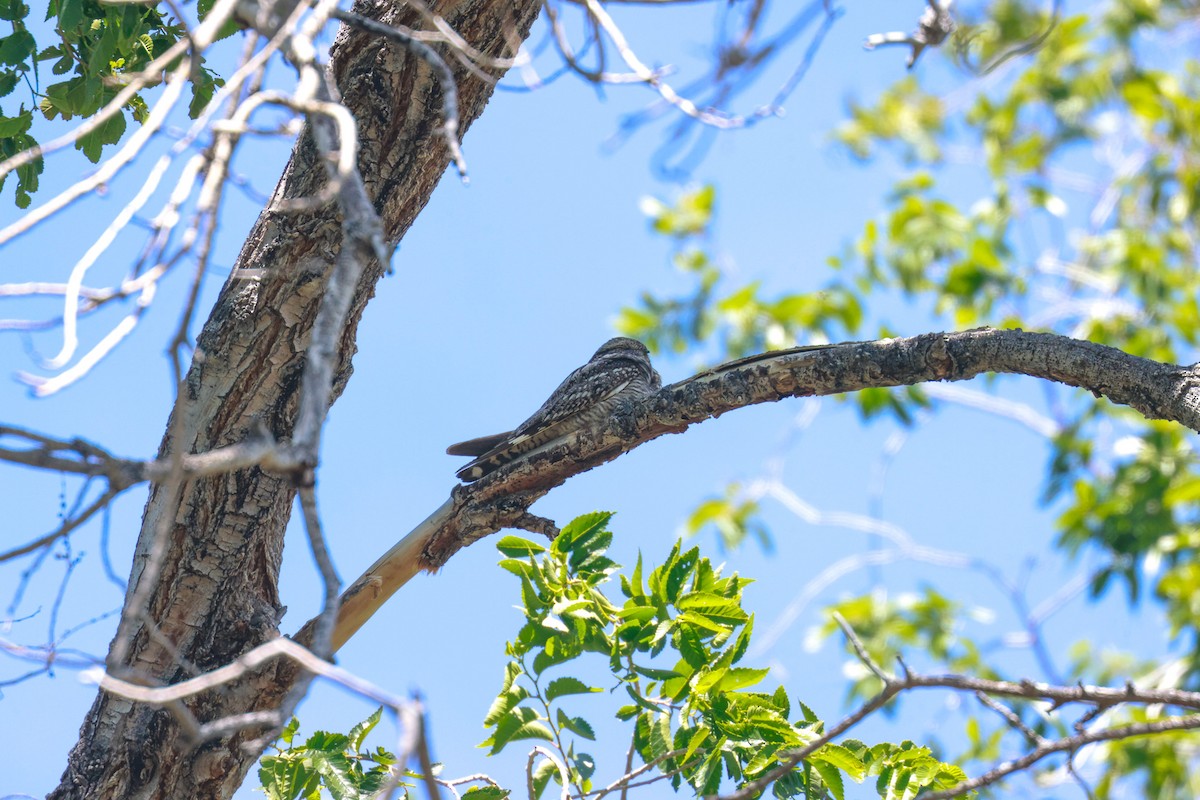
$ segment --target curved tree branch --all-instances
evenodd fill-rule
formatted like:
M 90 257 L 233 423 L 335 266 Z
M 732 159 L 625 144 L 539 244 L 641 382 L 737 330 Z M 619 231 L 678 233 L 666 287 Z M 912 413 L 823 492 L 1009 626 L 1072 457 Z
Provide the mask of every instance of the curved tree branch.
M 1158 363 L 1105 346 L 1058 335 L 1011 330 L 980 329 L 950 333 L 932 333 L 913 337 L 797 348 L 752 356 L 711 369 L 623 407 L 602 428 L 575 433 L 542 446 L 525 458 L 468 485 L 456 486 L 447 501 L 367 570 L 343 595 L 334 640 L 335 650 L 345 643 L 387 599 L 419 571 L 436 571 L 461 548 L 504 527 L 523 527 L 521 520 L 533 503 L 572 476 L 596 467 L 665 434 L 682 432 L 690 426 L 746 406 L 794 397 L 821 396 L 872 388 L 966 380 L 985 372 L 1027 375 L 1078 387 L 1139 411 L 1145 418 L 1171 420 L 1200 431 L 1200 372 L 1193 368 Z M 303 642 L 311 636 L 311 622 L 296 635 Z

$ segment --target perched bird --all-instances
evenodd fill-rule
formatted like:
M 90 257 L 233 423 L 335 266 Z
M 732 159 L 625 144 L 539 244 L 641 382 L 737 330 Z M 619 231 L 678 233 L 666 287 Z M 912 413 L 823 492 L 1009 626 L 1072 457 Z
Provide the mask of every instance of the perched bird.
M 603 344 L 587 363 L 570 374 L 532 416 L 512 431 L 477 438 L 450 446 L 446 452 L 451 455 L 476 456 L 473 460 L 456 472 L 457 477 L 465 482 L 472 482 L 548 442 L 606 421 L 620 400 L 651 394 L 661 388 L 661 378 L 651 364 L 647 348 L 637 340 L 618 336 Z

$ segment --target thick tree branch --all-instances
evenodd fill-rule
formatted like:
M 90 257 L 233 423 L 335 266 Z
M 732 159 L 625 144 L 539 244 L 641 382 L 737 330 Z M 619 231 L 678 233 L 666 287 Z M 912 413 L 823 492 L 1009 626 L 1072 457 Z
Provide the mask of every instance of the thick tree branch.
M 380 559 L 345 591 L 333 646 L 337 650 L 399 588 L 421 570 L 436 571 L 462 547 L 504 527 L 524 528 L 523 517 L 534 502 L 571 477 L 611 460 L 647 442 L 742 407 L 794 397 L 829 395 L 872 388 L 969 379 L 983 373 L 1021 374 L 1076 386 L 1137 410 L 1147 418 L 1171 420 L 1200 431 L 1200 374 L 1193 368 L 1164 364 L 1133 356 L 1110 347 L 1057 335 L 1013 330 L 977 329 L 963 332 L 926 334 L 914 337 L 801 348 L 767 353 L 731 362 L 667 387 L 620 410 L 604 427 L 552 441 L 520 460 L 469 485 L 455 487 L 448 500 Z M 304 642 L 312 635 L 308 625 L 296 635 Z

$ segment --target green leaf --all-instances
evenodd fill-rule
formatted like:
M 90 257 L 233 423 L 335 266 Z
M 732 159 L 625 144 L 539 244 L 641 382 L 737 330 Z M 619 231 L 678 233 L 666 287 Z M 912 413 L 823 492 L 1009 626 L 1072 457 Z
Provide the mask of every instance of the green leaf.
M 349 736 L 342 734 L 323 731 L 317 731 L 309 737 L 304 746 L 311 751 L 319 751 L 336 754 L 342 754 L 349 744 Z
M 32 34 L 22 28 L 5 37 L 0 38 L 0 64 L 19 66 L 37 52 L 36 42 Z
M 557 722 L 559 726 L 568 730 L 586 739 L 595 741 L 595 737 L 593 729 L 589 723 L 581 717 L 572 717 L 567 715 L 561 708 L 557 710 Z
M 11 138 L 23 134 L 28 131 L 32 123 L 32 112 L 26 111 L 15 117 L 5 117 L 0 114 L 0 138 Z
M 710 728 L 706 726 L 698 726 L 692 733 L 689 738 L 685 752 L 680 761 L 685 764 L 690 762 L 698 749 L 707 741 L 712 734 Z
M 726 692 L 735 691 L 759 683 L 766 677 L 770 670 L 766 668 L 759 669 L 743 668 L 729 668 L 720 682 L 720 689 Z
M 320 776 L 325 787 L 336 800 L 359 800 L 360 794 L 357 789 L 355 780 L 351 772 L 350 762 L 342 752 L 315 751 L 309 754 L 309 758 L 314 768 Z M 346 740 L 345 735 L 341 739 Z
M 511 794 L 511 790 L 503 789 L 497 786 L 486 785 L 482 786 L 474 786 L 468 789 L 462 796 L 465 800 L 502 800 Z
M 378 725 L 381 718 L 382 711 L 382 707 L 379 707 L 365 720 L 354 726 L 350 732 L 349 737 L 349 747 L 356 753 L 360 751 L 362 743 L 371 730 Z
M 73 32 L 78 30 L 84 20 L 84 0 L 59 0 L 58 6 L 59 10 L 58 16 L 60 29 L 66 32 Z
M 810 756 L 808 760 L 812 762 L 823 762 L 831 765 L 851 776 L 856 781 L 861 781 L 867 773 L 867 768 L 863 761 L 847 748 L 837 744 L 830 743 L 825 745 Z
M 281 740 L 286 744 L 291 745 L 294 737 L 299 728 L 299 721 L 294 715 L 282 730 L 280 736 Z
M 602 689 L 591 687 L 574 677 L 562 677 L 554 680 L 549 684 L 545 692 L 545 698 L 548 703 L 563 696 L 602 692 Z
M 598 511 L 578 516 L 564 527 L 551 545 L 553 551 L 559 553 L 572 553 L 577 545 L 582 541 L 586 541 L 604 528 L 613 516 L 613 512 L 604 512 Z
M 495 725 L 525 699 L 529 696 L 528 690 L 523 686 L 519 685 L 514 686 L 514 679 L 521 674 L 519 665 L 511 661 L 506 667 L 506 675 L 502 690 L 495 700 L 491 704 L 484 721 L 485 726 Z
M 497 549 L 506 556 L 512 558 L 519 558 L 542 553 L 546 551 L 545 547 L 537 543 L 521 537 L 510 535 L 502 538 L 496 545 Z
M 830 794 L 836 800 L 844 800 L 844 785 L 841 773 L 838 769 L 826 762 L 817 760 L 810 761 L 813 768 L 817 771 Z
M 667 574 L 664 590 L 665 599 L 670 602 L 674 602 L 678 598 L 684 583 L 692 574 L 699 559 L 699 549 L 694 547 L 680 555 L 678 559 L 671 567 Z
M 27 17 L 30 11 L 30 7 L 19 0 L 0 0 L 0 20 L 12 21 L 14 22 L 23 20 Z
M 559 774 L 557 766 L 550 760 L 543 757 L 539 762 L 533 772 L 533 785 L 534 789 L 532 798 L 529 800 L 536 800 L 540 798 L 549 782 L 553 778 L 558 778 Z
M 117 143 L 126 130 L 126 120 L 123 113 L 117 112 L 96 129 L 78 139 L 76 145 L 92 163 L 99 163 L 103 146 Z
M 533 709 L 525 707 L 518 707 L 510 711 L 496 724 L 494 735 L 484 743 L 484 747 L 490 743 L 492 756 L 499 753 L 509 742 L 533 738 L 553 741 L 553 734 L 541 721 L 540 715 Z
M 703 615 L 691 612 L 682 612 L 676 618 L 677 622 L 682 623 L 714 633 L 719 634 L 725 633 L 729 630 L 727 626 L 721 624 L 713 621 Z

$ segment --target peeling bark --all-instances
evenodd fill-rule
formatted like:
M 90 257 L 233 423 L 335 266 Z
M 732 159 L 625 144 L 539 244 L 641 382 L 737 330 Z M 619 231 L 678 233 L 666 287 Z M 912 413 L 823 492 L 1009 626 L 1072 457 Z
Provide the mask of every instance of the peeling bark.
M 163 483 L 152 486 L 136 550 L 127 604 L 140 594 L 149 600 L 110 652 L 108 670 L 152 684 L 170 684 L 223 664 L 277 635 L 282 610 L 277 591 L 284 532 L 295 492 L 288 477 L 252 468 L 222 476 L 194 479 L 175 490 Z M 281 199 L 314 196 L 327 179 L 309 135 L 301 135 L 272 199 L 248 237 L 234 268 L 262 270 L 262 278 L 229 280 L 198 339 L 198 348 L 158 455 L 198 453 L 244 440 L 262 426 L 281 440 L 292 434 L 305 351 L 329 271 L 342 243 L 334 205 L 307 214 L 272 211 Z M 332 46 L 330 67 L 345 103 L 359 122 L 359 168 L 390 239 L 399 240 L 424 206 L 447 166 L 447 150 L 440 136 L 441 95 L 428 64 L 369 34 L 343 29 Z M 87 716 L 54 798 L 228 798 L 240 785 L 263 745 L 246 746 L 262 728 L 199 744 L 189 740 L 171 713 L 101 693 Z M 496 57 L 512 56 L 510 42 L 524 40 L 540 5 L 529 0 L 454 0 L 428 4 L 478 50 Z M 186 704 L 200 722 L 276 707 L 296 674 L 287 663 Z M 362 275 L 342 337 L 334 398 L 348 381 L 358 323 L 385 266 L 373 262 Z M 456 69 L 463 130 L 480 115 L 494 88 L 449 59 Z M 353 12 L 391 24 L 419 27 L 419 15 L 392 3 L 358 0 Z M 159 574 L 146 570 L 156 546 L 164 548 Z

